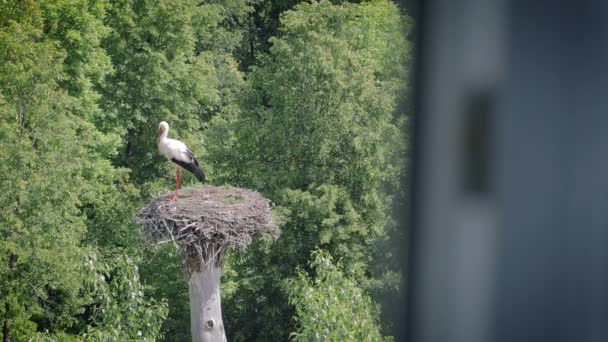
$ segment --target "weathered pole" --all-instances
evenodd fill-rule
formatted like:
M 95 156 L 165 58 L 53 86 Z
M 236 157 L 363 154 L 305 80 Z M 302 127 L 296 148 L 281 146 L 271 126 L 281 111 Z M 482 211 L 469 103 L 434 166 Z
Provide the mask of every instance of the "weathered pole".
M 221 310 L 220 283 L 221 271 L 219 267 L 208 267 L 206 270 L 193 272 L 190 276 L 189 283 L 190 306 L 192 337 L 193 341 L 213 341 L 222 342 L 226 340 Z
M 184 189 L 177 201 L 169 201 L 170 195 L 165 195 L 154 198 L 148 206 L 140 211 L 138 215 L 140 220 L 144 225 L 144 237 L 160 244 L 172 242 L 176 245 L 182 258 L 183 268 L 188 278 L 192 337 L 193 342 L 225 342 L 226 338 L 221 309 L 220 280 L 226 250 L 232 247 L 244 250 L 255 236 L 265 236 L 278 237 L 280 233 L 275 224 L 269 201 L 254 191 L 236 188 L 206 186 L 197 188 Z
M 187 271 L 190 303 L 191 327 L 192 341 L 197 342 L 201 341 L 208 342 L 222 342 L 226 341 L 224 326 L 222 316 L 221 305 L 220 282 L 223 264 L 223 259 L 224 251 L 221 250 L 226 247 L 219 244 L 207 242 L 204 247 L 207 252 L 204 262 L 195 254 L 181 255 L 187 259 L 184 260 L 185 270 Z

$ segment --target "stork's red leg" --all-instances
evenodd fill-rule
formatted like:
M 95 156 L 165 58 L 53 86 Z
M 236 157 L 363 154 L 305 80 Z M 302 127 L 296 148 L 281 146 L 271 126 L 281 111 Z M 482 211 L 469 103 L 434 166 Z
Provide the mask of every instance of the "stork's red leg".
M 171 200 L 177 200 L 178 196 L 178 191 L 180 188 L 182 177 L 181 172 L 181 168 L 179 167 L 177 167 L 176 178 L 176 188 L 175 193 L 171 198 Z
M 177 170 L 177 182 L 176 191 L 180 189 L 181 185 L 182 178 L 181 169 L 181 168 L 178 167 Z

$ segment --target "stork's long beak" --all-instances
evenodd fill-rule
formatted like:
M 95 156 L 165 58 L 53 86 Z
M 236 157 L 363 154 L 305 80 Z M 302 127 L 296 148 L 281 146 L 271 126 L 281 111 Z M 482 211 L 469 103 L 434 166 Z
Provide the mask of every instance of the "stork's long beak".
M 159 129 L 157 136 L 157 146 L 159 143 L 162 132 L 162 129 Z

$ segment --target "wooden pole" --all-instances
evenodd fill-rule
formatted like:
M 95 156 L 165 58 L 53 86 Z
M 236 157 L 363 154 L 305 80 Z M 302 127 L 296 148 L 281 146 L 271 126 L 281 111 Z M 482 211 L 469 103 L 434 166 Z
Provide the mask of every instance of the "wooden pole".
M 191 273 L 189 280 L 190 312 L 191 316 L 191 329 L 193 342 L 225 342 L 226 338 L 222 318 L 221 309 L 220 286 L 221 268 L 213 264 L 202 271 L 195 271 Z

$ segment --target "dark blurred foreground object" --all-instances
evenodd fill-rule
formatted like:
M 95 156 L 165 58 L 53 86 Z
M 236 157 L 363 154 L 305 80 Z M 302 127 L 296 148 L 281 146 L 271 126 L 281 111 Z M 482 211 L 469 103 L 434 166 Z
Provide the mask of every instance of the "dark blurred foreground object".
M 413 198 L 407 329 L 405 336 L 409 342 L 444 341 L 608 341 L 608 80 L 608 1 L 553 1 L 441 0 L 419 2 L 418 7 L 418 66 L 413 169 Z

